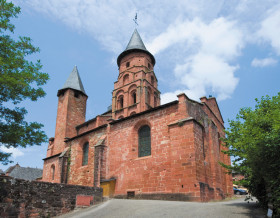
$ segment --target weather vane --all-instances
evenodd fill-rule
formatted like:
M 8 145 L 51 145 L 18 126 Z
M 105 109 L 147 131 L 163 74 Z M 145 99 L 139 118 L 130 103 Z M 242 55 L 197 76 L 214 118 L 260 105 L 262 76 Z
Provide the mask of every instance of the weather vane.
M 133 20 L 138 27 L 137 18 L 137 14 L 136 12 L 135 18 Z

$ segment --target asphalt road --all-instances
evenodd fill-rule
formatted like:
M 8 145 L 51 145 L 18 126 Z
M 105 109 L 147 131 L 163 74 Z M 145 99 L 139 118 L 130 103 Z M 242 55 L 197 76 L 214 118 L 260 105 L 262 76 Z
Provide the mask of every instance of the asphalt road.
M 203 217 L 224 218 L 258 218 L 265 217 L 265 212 L 259 208 L 255 200 L 248 203 L 244 201 L 245 196 L 243 196 L 233 200 L 218 202 L 203 203 L 191 202 L 169 201 L 147 200 L 127 200 L 113 199 L 99 205 L 75 211 L 59 217 L 62 218 L 68 218 L 72 217 L 79 218 L 100 217 L 105 218 L 113 218 L 117 217 L 120 218 L 124 217 L 149 218 L 159 218 L 170 217 L 174 218 L 178 217 L 205 218 Z

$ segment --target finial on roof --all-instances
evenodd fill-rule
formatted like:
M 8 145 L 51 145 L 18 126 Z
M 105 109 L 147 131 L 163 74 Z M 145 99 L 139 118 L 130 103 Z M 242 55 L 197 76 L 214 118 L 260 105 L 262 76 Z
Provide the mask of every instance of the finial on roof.
M 123 57 L 128 54 L 134 51 L 141 51 L 147 54 L 151 57 L 153 65 L 155 64 L 155 59 L 153 55 L 147 50 L 137 30 L 138 29 L 135 29 L 126 48 L 118 57 L 117 61 L 118 67 L 120 64 L 120 62 Z
M 59 96 L 60 92 L 64 90 L 69 88 L 72 89 L 79 91 L 86 95 L 81 79 L 76 65 L 75 65 L 73 69 L 65 83 L 62 89 L 58 90 L 58 94 Z
M 137 18 L 137 11 L 135 17 L 133 20 L 134 21 L 136 25 L 135 26 L 137 25 L 138 27 Z

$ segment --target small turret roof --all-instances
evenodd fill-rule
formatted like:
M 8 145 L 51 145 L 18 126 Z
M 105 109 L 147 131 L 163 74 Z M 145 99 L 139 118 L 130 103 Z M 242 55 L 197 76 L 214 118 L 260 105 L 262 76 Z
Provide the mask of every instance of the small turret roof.
M 75 66 L 69 76 L 64 85 L 62 89 L 58 90 L 58 96 L 61 91 L 62 91 L 69 88 L 72 89 L 79 91 L 86 95 L 81 79 L 78 71 L 77 66 Z
M 153 55 L 147 50 L 137 30 L 138 29 L 135 29 L 128 44 L 126 48 L 118 57 L 117 61 L 118 67 L 120 64 L 120 62 L 123 57 L 128 54 L 134 51 L 142 51 L 146 53 L 151 57 L 153 65 L 155 64 L 155 59 Z

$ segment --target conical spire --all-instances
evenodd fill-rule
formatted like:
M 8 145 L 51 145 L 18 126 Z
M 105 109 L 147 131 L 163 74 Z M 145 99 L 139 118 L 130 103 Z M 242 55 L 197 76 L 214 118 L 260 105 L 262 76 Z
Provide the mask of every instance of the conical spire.
M 78 71 L 77 66 L 75 66 L 70 74 L 63 87 L 63 88 L 58 91 L 58 96 L 61 91 L 69 88 L 72 89 L 79 91 L 86 95 L 81 79 Z
M 127 50 L 134 49 L 138 49 L 147 51 L 147 50 L 137 30 L 138 29 L 135 29 L 129 42 L 125 50 L 125 51 Z
M 155 64 L 155 59 L 153 55 L 147 50 L 137 30 L 138 29 L 135 29 L 128 44 L 126 48 L 119 56 L 117 60 L 118 67 L 120 64 L 120 62 L 123 57 L 128 54 L 134 51 L 142 51 L 146 53 L 151 57 L 153 65 Z

